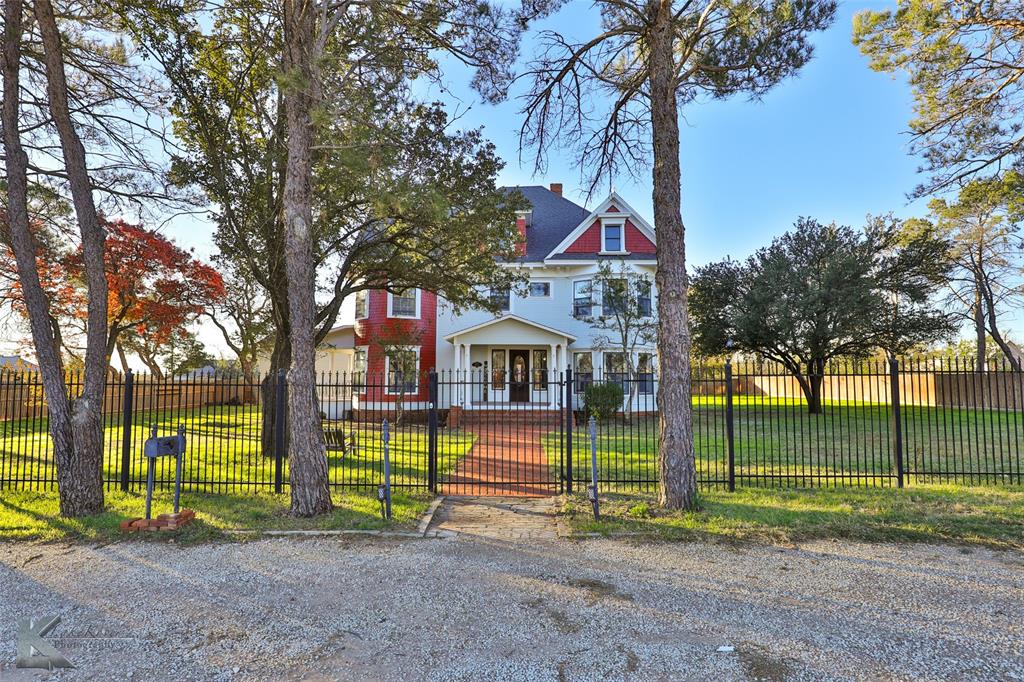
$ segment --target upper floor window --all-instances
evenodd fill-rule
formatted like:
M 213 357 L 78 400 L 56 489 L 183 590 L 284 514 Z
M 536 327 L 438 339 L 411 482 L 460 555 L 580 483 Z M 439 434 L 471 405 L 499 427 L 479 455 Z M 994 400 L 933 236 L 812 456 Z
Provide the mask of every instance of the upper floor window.
M 652 316 L 652 286 L 650 281 L 646 280 L 642 280 L 637 285 L 637 302 L 640 315 L 647 317 Z
M 535 281 L 530 283 L 529 290 L 529 297 L 542 298 L 550 297 L 551 293 L 551 283 L 544 281 Z
M 506 287 L 507 288 L 494 288 L 490 289 L 489 296 L 491 303 L 501 311 L 506 312 L 510 311 L 510 289 Z
M 626 314 L 627 310 L 629 291 L 628 282 L 624 279 L 610 279 L 605 282 L 602 301 L 604 315 L 622 315 Z
M 573 283 L 574 299 L 573 311 L 574 317 L 580 318 L 585 317 L 591 317 L 593 310 L 592 283 L 591 280 L 578 280 Z
M 364 319 L 368 317 L 368 293 L 366 290 L 362 290 L 355 293 L 355 319 Z
M 388 317 L 407 318 L 419 318 L 419 291 L 416 289 L 407 289 L 389 294 L 388 301 Z
M 619 223 L 608 223 L 602 225 L 602 251 L 610 253 L 619 253 L 624 251 L 623 234 L 623 226 Z

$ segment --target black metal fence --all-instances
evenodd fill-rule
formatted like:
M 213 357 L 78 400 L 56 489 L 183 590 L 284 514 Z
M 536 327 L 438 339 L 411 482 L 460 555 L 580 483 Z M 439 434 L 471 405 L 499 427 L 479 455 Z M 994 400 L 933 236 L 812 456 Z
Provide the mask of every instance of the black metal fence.
M 757 362 L 695 367 L 692 374 L 692 419 L 698 482 L 704 487 L 904 486 L 923 483 L 1022 484 L 1021 449 L 1024 430 L 1024 375 L 1004 365 L 980 368 L 962 360 L 923 361 L 834 363 L 815 375 L 797 377 L 775 364 Z M 535 374 L 518 383 L 504 373 L 431 373 L 410 382 L 382 376 L 323 375 L 317 384 L 332 487 L 370 489 L 383 481 L 382 420 L 389 420 L 393 487 L 472 495 L 545 494 L 584 489 L 589 482 L 592 450 L 596 451 L 601 490 L 654 490 L 658 479 L 659 417 L 655 376 Z M 271 377 L 266 389 L 241 377 L 208 376 L 162 379 L 130 374 L 110 377 L 104 404 L 105 444 L 102 469 L 108 487 L 139 491 L 144 485 L 143 442 L 154 424 L 160 433 L 171 433 L 183 422 L 188 442 L 183 480 L 185 490 L 213 492 L 281 491 L 289 484 L 284 426 L 286 385 L 283 377 Z M 0 489 L 45 489 L 56 485 L 45 399 L 37 374 L 4 372 L 0 374 Z M 617 413 L 599 422 L 593 442 L 587 428 L 588 386 L 619 384 L 624 398 Z M 170 486 L 174 471 L 159 469 L 157 485 Z M 276 420 L 278 437 L 263 436 Z M 69 382 L 73 394 L 81 383 L 74 375 Z

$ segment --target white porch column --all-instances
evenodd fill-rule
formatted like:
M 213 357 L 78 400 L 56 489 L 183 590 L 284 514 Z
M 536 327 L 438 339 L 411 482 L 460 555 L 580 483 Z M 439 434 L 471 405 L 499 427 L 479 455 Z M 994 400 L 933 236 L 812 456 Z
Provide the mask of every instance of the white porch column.
M 464 389 L 463 394 L 463 407 L 468 406 L 472 400 L 473 386 L 472 367 L 471 352 L 472 344 L 464 344 L 465 362 L 465 367 L 466 371 L 462 380 Z
M 548 372 L 548 389 L 549 407 L 553 409 L 557 409 L 557 388 L 555 382 L 558 376 L 557 369 L 557 345 L 553 343 L 549 345 Z
M 461 372 L 463 364 L 461 343 L 458 342 L 458 336 L 453 340 L 454 350 L 453 372 L 450 380 L 457 382 Z M 461 405 L 460 387 L 456 382 L 455 386 L 454 395 L 451 396 L 453 405 Z

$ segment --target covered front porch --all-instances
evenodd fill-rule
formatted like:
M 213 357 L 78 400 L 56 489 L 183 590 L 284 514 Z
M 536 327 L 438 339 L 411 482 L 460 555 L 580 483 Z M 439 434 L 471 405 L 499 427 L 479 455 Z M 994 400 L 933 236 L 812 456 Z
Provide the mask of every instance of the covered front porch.
M 574 337 L 562 331 L 544 326 L 513 315 L 507 315 L 454 333 L 445 337 L 452 345 L 454 376 L 458 383 L 452 403 L 470 410 L 518 409 L 557 409 L 561 402 L 561 377 L 569 362 L 568 346 L 575 341 Z

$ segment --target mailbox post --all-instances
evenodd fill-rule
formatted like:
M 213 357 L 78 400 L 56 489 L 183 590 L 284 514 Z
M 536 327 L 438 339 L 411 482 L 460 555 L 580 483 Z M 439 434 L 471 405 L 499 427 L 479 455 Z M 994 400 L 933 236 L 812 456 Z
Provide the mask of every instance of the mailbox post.
M 157 426 L 153 424 L 150 430 L 150 438 L 145 442 L 144 453 L 148 462 L 145 513 L 146 521 L 151 519 L 152 498 L 155 484 L 155 462 L 158 458 L 171 456 L 175 457 L 175 471 L 174 514 L 178 513 L 180 509 L 180 497 L 182 469 L 182 461 L 186 443 L 185 438 L 185 429 L 183 424 L 179 425 L 176 436 L 157 437 Z

